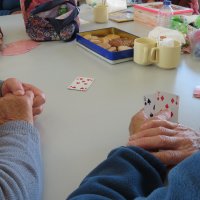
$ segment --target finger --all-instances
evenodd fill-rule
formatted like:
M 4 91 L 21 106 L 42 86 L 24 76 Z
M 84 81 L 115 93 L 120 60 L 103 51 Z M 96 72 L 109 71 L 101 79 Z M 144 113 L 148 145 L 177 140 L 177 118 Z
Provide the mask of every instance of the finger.
M 129 126 L 129 131 L 130 135 L 134 134 L 139 131 L 141 126 L 147 119 L 147 118 L 144 113 L 144 109 L 142 109 L 136 113 L 132 118 Z
M 132 140 L 128 142 L 128 146 L 137 146 L 143 148 L 147 150 L 158 149 L 172 149 L 170 150 L 176 149 L 184 142 L 185 145 L 184 139 L 179 137 L 171 137 L 163 135 L 159 135 L 157 136 L 147 137 L 141 138 L 134 140 Z
M 171 122 L 166 120 L 162 120 L 158 119 L 159 120 L 153 119 L 151 120 L 149 120 L 144 123 L 141 127 L 141 130 L 143 130 L 151 128 L 160 127 L 164 127 L 169 129 L 173 129 L 178 127 L 178 124 L 176 123 Z
M 176 151 L 170 150 L 166 150 L 168 151 L 163 151 L 151 153 L 165 164 L 165 165 L 170 166 L 178 164 L 180 162 L 186 158 L 191 155 L 195 152 L 196 152 L 196 150 L 194 151 L 179 151 L 181 150 Z
M 152 119 L 168 120 L 171 118 L 171 111 L 166 109 L 167 110 L 162 110 L 155 115 Z
M 145 137 L 149 137 L 159 135 L 171 136 L 175 136 L 178 132 L 178 131 L 171 129 L 169 129 L 161 126 L 159 127 L 146 129 L 139 132 L 129 137 L 129 140 L 134 140 Z
M 45 94 L 38 88 L 32 85 L 27 83 L 23 83 L 23 86 L 25 90 L 31 90 L 34 94 L 35 97 L 34 100 L 33 106 L 36 107 L 37 107 L 45 103 Z
M 33 107 L 33 115 L 35 116 L 40 114 L 40 112 L 41 114 L 43 110 L 43 106 L 38 106 L 40 107 Z
M 32 85 L 27 83 L 24 83 L 22 84 L 25 90 L 30 90 L 35 94 L 33 95 L 38 96 L 42 94 L 42 91 L 38 88 Z
M 137 115 L 143 116 L 143 118 L 145 118 L 144 109 L 144 108 L 140 109 L 136 114 Z
M 33 102 L 34 96 L 33 92 L 29 90 L 27 90 L 26 92 L 25 90 L 25 95 L 23 96 L 27 97 L 31 105 L 32 106 L 33 106 Z
M 34 107 L 39 107 L 44 104 L 46 100 L 45 99 L 45 95 L 42 93 L 41 95 L 35 96 L 33 104 Z
M 21 82 L 18 80 L 14 78 L 10 78 L 6 80 L 5 80 L 2 87 L 2 94 L 3 96 L 8 93 L 13 93 L 15 95 L 24 95 L 24 89 Z

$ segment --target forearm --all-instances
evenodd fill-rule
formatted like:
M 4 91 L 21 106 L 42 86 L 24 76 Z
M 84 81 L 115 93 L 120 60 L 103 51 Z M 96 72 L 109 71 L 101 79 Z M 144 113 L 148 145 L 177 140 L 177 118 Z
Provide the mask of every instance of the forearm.
M 23 121 L 11 121 L 0 126 L 0 199 L 7 199 L 12 200 L 16 199 L 25 200 L 37 200 L 41 199 L 41 166 L 40 149 L 39 134 L 33 126 L 27 122 Z
M 158 160 L 149 153 L 141 149 L 134 147 L 120 147 L 109 154 L 107 159 L 104 161 L 87 176 L 83 181 L 77 190 L 76 190 L 66 199 L 74 200 L 83 199 L 87 200 L 92 199 L 98 200 L 111 199 L 123 200 L 126 199 L 133 199 L 140 196 L 147 196 L 155 189 L 159 187 L 163 186 L 163 180 L 166 174 L 166 169 L 164 165 Z
M 161 187 L 152 192 L 147 198 L 137 198 L 134 200 L 159 200 L 163 199 L 167 200 L 178 199 L 186 200 L 191 199 L 200 199 L 200 180 L 199 182 L 200 173 L 199 168 L 200 170 L 200 152 L 197 152 L 180 163 L 169 172 L 168 177 L 168 185 L 164 187 Z

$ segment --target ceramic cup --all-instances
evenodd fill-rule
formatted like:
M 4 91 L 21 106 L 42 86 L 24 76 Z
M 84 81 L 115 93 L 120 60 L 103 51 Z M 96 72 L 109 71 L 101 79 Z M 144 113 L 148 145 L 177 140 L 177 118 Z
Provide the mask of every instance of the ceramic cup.
M 156 41 L 149 38 L 138 38 L 134 40 L 134 62 L 138 63 L 136 64 L 145 65 L 149 65 L 153 63 L 153 61 L 151 61 L 150 56 L 152 48 L 156 47 Z
M 93 10 L 94 20 L 96 23 L 107 23 L 108 21 L 108 6 L 101 4 L 103 5 L 99 4 L 101 5 L 97 5 L 96 8 L 95 6 Z
M 161 68 L 168 69 L 176 68 L 179 65 L 181 52 L 181 46 L 179 42 L 178 41 L 174 41 L 174 45 L 173 47 L 167 46 L 160 46 L 152 48 L 151 53 L 151 61 Z

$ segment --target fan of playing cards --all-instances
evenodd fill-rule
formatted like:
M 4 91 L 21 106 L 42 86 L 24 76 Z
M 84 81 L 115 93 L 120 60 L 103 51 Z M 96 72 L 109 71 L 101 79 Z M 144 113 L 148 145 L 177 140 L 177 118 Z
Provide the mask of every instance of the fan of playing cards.
M 179 121 L 178 120 L 178 116 L 179 100 L 179 96 L 165 92 L 161 92 L 159 91 L 154 94 L 144 96 L 144 112 L 147 117 L 152 117 L 159 112 L 163 110 L 169 109 L 171 112 L 171 116 L 170 121 L 175 122 Z

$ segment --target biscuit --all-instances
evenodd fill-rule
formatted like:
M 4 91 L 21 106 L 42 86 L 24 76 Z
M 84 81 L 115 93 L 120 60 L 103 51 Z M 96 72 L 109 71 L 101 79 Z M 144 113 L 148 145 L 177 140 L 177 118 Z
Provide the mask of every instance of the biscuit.
M 89 40 L 99 40 L 99 37 L 97 36 L 91 36 L 91 39 Z
M 98 45 L 105 49 L 108 49 L 112 47 L 107 43 L 102 43 L 98 44 Z
M 106 36 L 104 37 L 110 40 L 118 38 L 120 38 L 120 36 L 115 34 L 109 34 Z
M 120 51 L 132 49 L 131 47 L 127 46 L 119 46 L 118 49 L 118 51 Z
M 98 39 L 91 39 L 90 41 L 96 44 L 103 43 Z
M 133 47 L 134 43 L 134 39 L 124 38 L 115 38 L 117 39 L 113 39 L 109 41 L 109 44 L 112 46 L 118 47 L 119 46 L 126 46 Z
M 86 38 L 84 39 L 91 40 L 92 36 L 91 34 L 87 34 L 82 37 Z
M 108 50 L 108 51 L 113 52 L 117 51 L 117 48 L 115 47 L 110 47 Z

